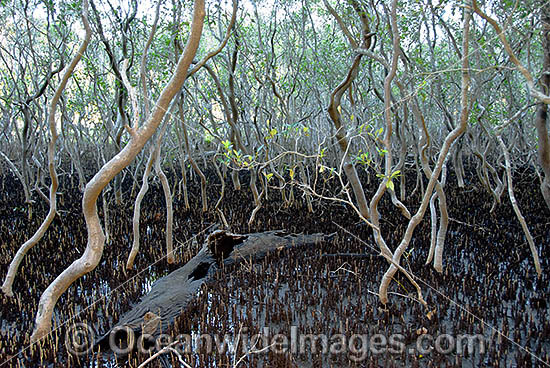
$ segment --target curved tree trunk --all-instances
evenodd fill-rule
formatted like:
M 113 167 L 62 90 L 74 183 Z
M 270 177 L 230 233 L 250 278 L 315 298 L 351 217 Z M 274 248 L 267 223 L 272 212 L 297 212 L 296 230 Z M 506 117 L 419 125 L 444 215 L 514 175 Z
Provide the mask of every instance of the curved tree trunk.
M 51 135 L 51 139 L 48 146 L 48 165 L 51 181 L 49 199 L 50 208 L 48 214 L 35 234 L 20 247 L 10 265 L 6 277 L 2 286 L 2 291 L 9 296 L 13 296 L 12 285 L 19 266 L 27 252 L 38 243 L 48 229 L 56 214 L 57 210 L 56 205 L 57 197 L 58 179 L 55 167 L 55 147 L 58 136 L 56 125 L 55 116 L 58 103 L 69 79 L 88 46 L 91 36 L 91 30 L 88 21 L 88 5 L 87 0 L 84 0 L 82 19 L 84 27 L 86 31 L 84 40 L 64 74 L 52 100 L 48 118 L 48 122 Z
M 341 150 L 343 170 L 350 184 L 354 194 L 357 205 L 362 216 L 367 219 L 369 218 L 369 210 L 364 190 L 356 170 L 349 156 L 349 142 L 346 135 L 346 129 L 341 120 L 341 98 L 357 76 L 363 53 L 356 53 L 351 66 L 344 80 L 332 91 L 328 108 L 328 114 L 336 129 L 336 137 Z M 360 48 L 367 50 L 370 48 L 372 35 L 369 28 L 368 19 L 365 13 L 361 11 L 357 3 L 354 0 L 352 3 L 362 22 L 362 38 Z M 349 34 L 346 28 L 341 22 L 339 17 L 329 5 L 325 2 L 326 6 L 339 23 L 345 34 Z M 350 35 L 349 40 L 353 48 L 357 44 Z
M 183 134 L 183 141 L 186 153 L 190 164 L 193 170 L 199 176 L 201 183 L 201 193 L 202 211 L 207 212 L 208 208 L 206 186 L 206 177 L 202 171 L 198 166 L 192 155 L 191 149 L 189 144 L 189 140 L 187 130 L 185 123 L 183 105 L 183 98 L 178 101 L 178 108 L 180 117 L 180 121 Z
M 39 304 L 35 322 L 35 328 L 31 337 L 31 341 L 36 341 L 47 335 L 51 328 L 51 320 L 56 302 L 59 298 L 73 282 L 96 267 L 102 256 L 105 239 L 97 211 L 97 198 L 106 185 L 122 170 L 131 163 L 154 133 L 163 119 L 171 102 L 183 85 L 189 68 L 198 48 L 202 32 L 205 13 L 205 7 L 204 0 L 195 0 L 190 35 L 184 52 L 179 59 L 176 69 L 171 79 L 161 93 L 151 114 L 144 125 L 139 130 L 134 128 L 126 127 L 131 135 L 129 143 L 114 157 L 101 168 L 86 186 L 82 201 L 82 206 L 88 233 L 87 246 L 82 257 L 75 261 L 54 280 L 42 294 Z
M 465 7 L 463 24 L 464 32 L 463 38 L 462 75 L 462 87 L 460 124 L 447 135 L 442 147 L 435 167 L 429 181 L 420 206 L 416 213 L 409 222 L 402 240 L 398 247 L 393 254 L 393 262 L 383 276 L 379 289 L 379 295 L 380 301 L 385 305 L 388 301 L 388 288 L 397 270 L 402 255 L 410 243 L 413 233 L 416 227 L 421 221 L 428 206 L 429 201 L 451 146 L 466 130 L 469 113 L 469 99 L 468 97 L 470 81 L 469 66 L 469 29 L 471 14 L 469 7 Z
M 531 96 L 535 98 L 539 104 L 535 123 L 539 141 L 539 160 L 543 169 L 545 176 L 541 184 L 541 190 L 547 206 L 550 208 L 550 138 L 548 134 L 547 123 L 547 116 L 548 104 L 550 104 L 550 5 L 546 2 L 542 2 L 541 7 L 541 21 L 542 27 L 541 31 L 543 51 L 543 74 L 541 78 L 542 92 L 537 89 L 535 85 L 535 80 L 529 71 L 520 61 L 515 54 L 499 24 L 492 18 L 481 10 L 475 0 L 473 0 L 473 9 L 477 14 L 490 23 L 496 32 L 507 54 L 512 62 L 522 74 L 526 81 Z
M 162 141 L 163 140 L 159 139 L 159 153 L 156 158 L 155 167 L 155 171 L 159 177 L 162 185 L 165 198 L 166 206 L 166 240 L 167 262 L 171 264 L 175 262 L 173 251 L 173 205 L 172 196 L 169 185 L 168 180 L 161 166 L 162 159 L 160 153 L 160 146 Z
M 149 176 L 156 158 L 155 155 L 156 150 L 155 147 L 151 147 L 151 151 L 143 174 L 142 185 L 135 200 L 133 218 L 132 225 L 133 223 L 133 242 L 132 246 L 126 265 L 126 269 L 132 269 L 136 257 L 139 251 L 140 245 L 140 226 L 141 204 L 142 201 L 149 188 Z
M 518 204 L 514 194 L 513 183 L 510 159 L 510 156 L 507 148 L 503 141 L 499 131 L 497 135 L 497 139 L 504 153 L 507 177 L 509 198 L 512 205 L 514 211 L 521 225 L 525 235 L 530 248 L 538 277 L 540 278 L 542 274 L 542 271 L 539 258 L 537 249 L 524 217 L 521 212 Z

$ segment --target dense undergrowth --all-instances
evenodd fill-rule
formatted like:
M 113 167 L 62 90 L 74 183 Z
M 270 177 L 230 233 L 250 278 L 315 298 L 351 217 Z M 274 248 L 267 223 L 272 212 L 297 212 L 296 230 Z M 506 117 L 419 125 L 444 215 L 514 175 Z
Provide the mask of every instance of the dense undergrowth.
M 375 294 L 387 262 L 378 256 L 371 230 L 348 208 L 335 202 L 314 201 L 314 212 L 310 214 L 300 192 L 295 188 L 295 202 L 288 206 L 282 201 L 279 191 L 271 190 L 252 228 L 247 223 L 254 206 L 249 189 L 234 192 L 228 179 L 222 209 L 233 231 L 242 233 L 279 229 L 295 232 L 338 232 L 336 240 L 316 248 L 273 254 L 253 267 L 236 266 L 222 273 L 200 293 L 194 306 L 176 322 L 171 333 L 236 333 L 244 327 L 252 334 L 269 325 L 275 331 L 288 332 L 293 325 L 305 333 L 404 334 L 408 348 L 420 332 L 457 334 L 482 333 L 488 340 L 485 354 L 409 354 L 368 354 L 363 361 L 353 362 L 349 354 L 257 354 L 246 357 L 243 362 L 251 366 L 291 367 L 298 366 L 434 366 L 543 366 L 543 361 L 550 364 L 550 322 L 547 305 L 550 301 L 549 264 L 550 214 L 542 199 L 536 177 L 530 172 L 516 171 L 516 195 L 539 250 L 544 274 L 537 280 L 527 243 L 505 193 L 502 204 L 491 214 L 492 199 L 477 184 L 471 171 L 466 188 L 459 189 L 451 172 L 448 178 L 446 191 L 451 221 L 444 254 L 444 270 L 441 275 L 424 265 L 430 242 L 429 214 L 417 229 L 402 264 L 417 276 L 428 303 L 428 310 L 412 298 L 414 288 L 400 274 L 392 285 L 391 303 L 384 309 Z M 59 213 L 44 239 L 27 255 L 14 284 L 15 299 L 0 296 L 0 367 L 67 366 L 111 366 L 111 360 L 90 355 L 79 360 L 69 357 L 63 343 L 65 327 L 75 321 L 86 321 L 99 333 L 104 332 L 146 292 L 155 279 L 182 265 L 195 254 L 208 232 L 220 223 L 213 210 L 202 214 L 198 182 L 190 185 L 191 210 L 185 210 L 180 193 L 174 193 L 174 231 L 177 263 L 169 266 L 164 257 L 164 199 L 160 185 L 153 185 L 142 205 L 142 247 L 133 270 L 125 272 L 124 267 L 131 246 L 133 199 L 129 197 L 131 182 L 124 183 L 124 204 L 118 207 L 111 200 L 108 226 L 111 239 L 96 270 L 77 281 L 60 299 L 55 314 L 54 333 L 39 346 L 28 345 L 40 294 L 55 277 L 82 253 L 86 243 L 85 225 L 80 211 L 81 193 L 64 178 L 60 190 Z M 46 203 L 37 198 L 30 221 L 18 181 L 6 174 L 0 179 L 0 274 L 4 275 L 17 247 L 25 241 L 39 225 L 47 209 Z M 381 204 L 382 230 L 393 250 L 406 228 L 406 220 L 385 197 Z M 206 354 L 199 351 L 184 357 L 190 366 L 211 367 L 231 366 L 236 362 L 232 354 Z M 210 209 L 218 198 L 220 183 L 212 170 L 207 177 Z M 418 192 L 404 202 L 412 212 L 419 201 Z M 415 173 L 407 173 L 407 193 L 411 193 L 415 182 Z M 326 192 L 339 193 L 338 182 L 329 181 Z M 126 364 L 137 366 L 144 356 L 132 356 Z M 366 188 L 368 198 L 375 189 L 375 179 Z M 543 360 L 536 360 L 525 348 Z

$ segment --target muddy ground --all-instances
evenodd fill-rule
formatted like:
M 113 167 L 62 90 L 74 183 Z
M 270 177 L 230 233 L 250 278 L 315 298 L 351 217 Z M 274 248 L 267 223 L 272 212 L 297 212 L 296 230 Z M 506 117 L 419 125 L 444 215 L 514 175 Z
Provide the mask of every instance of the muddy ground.
M 180 356 L 192 367 L 229 367 L 241 359 L 241 366 L 298 367 L 385 367 L 440 367 L 497 366 L 540 367 L 550 365 L 549 270 L 550 217 L 539 190 L 537 177 L 527 170 L 518 170 L 515 180 L 516 196 L 539 250 L 543 269 L 543 277 L 537 280 L 528 245 L 505 192 L 500 206 L 490 215 L 492 199 L 481 187 L 470 184 L 460 190 L 452 174 L 448 177 L 446 190 L 451 220 L 444 255 L 444 271 L 441 275 L 424 265 L 430 242 L 430 211 L 416 231 L 402 264 L 417 276 L 429 309 L 416 302 L 413 286 L 400 274 L 392 285 L 391 303 L 384 309 L 375 295 L 387 262 L 377 255 L 371 232 L 349 208 L 337 203 L 314 201 L 314 212 L 310 214 L 300 192 L 295 188 L 295 201 L 290 206 L 282 202 L 280 194 L 272 189 L 252 228 L 246 225 L 253 207 L 246 176 L 242 176 L 243 191 L 233 192 L 229 179 L 222 208 L 233 232 L 243 233 L 279 229 L 295 232 L 338 232 L 335 241 L 313 247 L 272 254 L 257 264 L 243 263 L 225 270 L 201 290 L 193 306 L 178 319 L 169 334 L 207 334 L 234 337 L 241 331 L 241 341 L 257 333 L 273 338 L 274 334 L 327 335 L 332 352 L 324 352 L 320 341 L 313 347 L 305 343 L 285 352 L 271 348 L 266 352 L 246 355 L 246 349 L 235 352 L 208 352 L 204 345 Z M 177 263 L 169 266 L 164 257 L 164 197 L 156 181 L 142 204 L 141 240 L 142 247 L 133 271 L 123 271 L 131 245 L 131 222 L 134 198 L 130 198 L 131 182 L 124 185 L 124 204 L 118 207 L 110 200 L 109 226 L 111 239 L 96 270 L 76 282 L 59 300 L 55 315 L 57 330 L 40 346 L 28 344 L 40 294 L 59 273 L 81 254 L 86 244 L 86 231 L 80 210 L 81 194 L 64 176 L 61 187 L 59 214 L 44 238 L 25 258 L 14 286 L 16 299 L 0 296 L 0 367 L 137 366 L 147 355 L 132 354 L 129 359 L 115 359 L 110 355 L 89 354 L 78 358 L 68 354 L 64 342 L 67 328 L 75 322 L 86 322 L 99 334 L 107 330 L 147 291 L 154 280 L 181 266 L 196 253 L 209 231 L 220 222 L 215 212 L 201 213 L 199 186 L 195 180 L 190 187 L 191 210 L 185 210 L 178 190 L 174 196 L 174 232 Z M 43 200 L 35 198 L 33 218 L 29 220 L 20 184 L 12 177 L 5 173 L 0 179 L 0 274 L 2 278 L 15 251 L 38 227 L 48 210 Z M 407 224 L 405 220 L 386 197 L 381 205 L 382 230 L 390 247 L 394 249 Z M 486 340 L 471 352 L 450 348 L 444 343 L 465 334 L 482 334 Z M 422 334 L 440 338 L 439 352 L 418 351 L 416 343 Z M 221 186 L 213 171 L 209 177 L 209 207 L 214 207 Z M 179 366 L 173 353 L 163 361 L 157 360 L 147 366 Z M 405 203 L 411 212 L 416 211 L 420 196 L 416 193 L 407 197 Z M 415 173 L 407 175 L 407 194 L 414 189 Z M 337 181 L 327 181 L 327 192 L 339 192 Z M 376 178 L 366 188 L 368 198 L 374 192 Z M 424 340 L 420 347 L 428 351 L 434 344 Z M 472 172 L 468 177 L 471 183 L 477 183 Z M 346 346 L 332 346 L 337 339 Z M 263 339 L 255 348 L 262 349 Z

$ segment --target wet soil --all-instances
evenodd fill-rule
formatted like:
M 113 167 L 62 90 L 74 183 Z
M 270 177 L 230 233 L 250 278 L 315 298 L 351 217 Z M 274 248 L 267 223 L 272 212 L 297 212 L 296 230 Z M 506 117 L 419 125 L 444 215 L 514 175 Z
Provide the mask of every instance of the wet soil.
M 247 225 L 253 204 L 246 177 L 242 176 L 243 191 L 233 191 L 229 179 L 222 209 L 234 233 L 245 233 L 281 229 L 296 233 L 337 232 L 336 240 L 315 247 L 277 252 L 254 264 L 229 267 L 201 289 L 196 300 L 168 332 L 173 336 L 180 334 L 252 335 L 269 331 L 270 336 L 280 333 L 290 337 L 293 331 L 302 334 L 343 335 L 349 343 L 353 336 L 398 335 L 406 348 L 399 351 L 371 348 L 363 354 L 360 338 L 355 338 L 353 348 L 333 354 L 322 352 L 322 344 L 297 351 L 250 354 L 242 359 L 241 366 L 325 367 L 459 367 L 496 366 L 541 367 L 550 364 L 550 285 L 548 276 L 550 253 L 550 211 L 546 208 L 538 187 L 538 179 L 531 172 L 519 170 L 515 178 L 516 195 L 539 251 L 544 275 L 537 280 L 527 242 L 505 194 L 495 212 L 490 215 L 492 200 L 485 191 L 472 183 L 460 190 L 452 174 L 448 178 L 446 190 L 451 220 L 444 255 L 444 272 L 440 274 L 424 264 L 430 243 L 429 212 L 417 229 L 402 264 L 417 276 L 429 309 L 414 301 L 414 287 L 400 274 L 391 285 L 390 303 L 385 307 L 379 303 L 376 293 L 387 262 L 378 256 L 371 230 L 348 208 L 336 202 L 314 201 L 311 214 L 301 193 L 295 189 L 293 204 L 284 203 L 279 192 L 272 190 L 253 227 Z M 109 193 L 109 228 L 111 239 L 96 270 L 80 279 L 63 294 L 56 307 L 54 333 L 40 345 L 28 346 L 40 294 L 57 275 L 83 252 L 86 242 L 86 231 L 80 209 L 81 195 L 65 178 L 61 181 L 59 213 L 44 239 L 26 256 L 14 285 L 15 299 L 0 296 L 0 367 L 137 366 L 146 356 L 133 353 L 124 363 L 116 363 L 111 357 L 92 354 L 77 358 L 68 354 L 64 344 L 66 328 L 75 322 L 84 322 L 92 326 L 98 335 L 106 331 L 148 291 L 155 280 L 181 266 L 195 255 L 207 235 L 220 222 L 215 212 L 202 213 L 199 187 L 196 181 L 190 184 L 191 209 L 186 210 L 178 190 L 174 195 L 174 231 L 177 263 L 169 265 L 164 257 L 164 198 L 159 185 L 154 183 L 142 205 L 141 249 L 132 271 L 125 272 L 124 267 L 131 245 L 133 200 L 130 196 L 131 183 L 124 183 L 123 205 L 117 206 Z M 4 175 L 0 180 L 0 273 L 3 277 L 16 250 L 38 227 L 47 211 L 46 203 L 37 197 L 30 220 L 19 183 L 12 176 Z M 415 350 L 417 338 L 422 332 L 434 336 L 447 335 L 482 334 L 487 338 L 483 351 L 438 353 L 433 351 L 422 354 Z M 390 247 L 395 249 L 408 223 L 385 197 L 381 204 L 382 230 Z M 244 353 L 209 353 L 204 345 L 181 357 L 192 367 L 227 367 L 239 360 Z M 209 173 L 209 206 L 213 208 L 221 186 L 214 173 Z M 420 196 L 416 193 L 408 196 L 404 202 L 411 212 L 416 211 Z M 147 366 L 178 365 L 176 356 L 172 355 Z M 326 182 L 326 192 L 339 193 L 338 183 L 334 180 Z M 415 173 L 407 175 L 407 194 L 414 189 Z M 374 191 L 375 180 L 366 189 L 368 198 Z

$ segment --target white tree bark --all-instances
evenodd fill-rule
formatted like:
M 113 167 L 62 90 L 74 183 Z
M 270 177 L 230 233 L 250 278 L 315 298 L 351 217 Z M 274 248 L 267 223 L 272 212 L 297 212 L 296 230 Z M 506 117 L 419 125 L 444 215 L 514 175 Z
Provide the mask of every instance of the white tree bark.
M 131 250 L 126 265 L 127 270 L 132 268 L 140 247 L 140 225 L 141 203 L 149 188 L 149 177 L 154 163 L 157 174 L 162 173 L 161 179 L 164 192 L 168 190 L 167 209 L 168 215 L 166 237 L 167 248 L 169 249 L 168 258 L 169 263 L 173 263 L 172 250 L 172 198 L 166 177 L 162 171 L 156 167 L 159 162 L 160 148 L 162 143 L 162 139 L 167 128 L 166 122 L 155 142 L 151 147 L 149 157 L 143 174 L 142 185 L 138 194 L 135 200 L 133 218 L 133 241 Z M 149 117 L 150 111 L 149 95 L 147 84 L 147 72 L 146 67 L 148 50 L 153 40 L 157 27 L 161 0 L 156 5 L 155 16 L 152 28 L 147 41 L 145 45 L 141 60 L 140 75 L 144 104 L 144 113 L 145 117 Z M 125 60 L 121 72 L 121 76 L 124 84 L 129 93 L 134 112 L 134 128 L 139 126 L 140 117 L 135 89 L 130 83 L 126 74 L 128 60 Z
M 364 190 L 355 167 L 349 155 L 350 143 L 347 137 L 346 127 L 342 121 L 341 110 L 341 100 L 344 94 L 358 75 L 360 64 L 363 54 L 357 52 L 344 80 L 331 92 L 330 101 L 327 111 L 330 118 L 336 129 L 335 136 L 340 147 L 341 156 L 341 166 L 349 182 L 355 197 L 356 202 L 361 214 L 365 218 L 369 218 L 369 209 Z M 350 2 L 361 19 L 362 33 L 360 48 L 367 50 L 371 47 L 372 41 L 372 35 L 370 31 L 368 18 L 355 1 Z M 323 1 L 329 11 L 336 19 L 351 45 L 354 50 L 358 47 L 357 43 L 353 38 L 338 15 L 332 8 L 327 1 Z
M 507 148 L 503 141 L 499 132 L 497 135 L 497 139 L 504 153 L 506 170 L 508 185 L 508 192 L 511 203 L 515 213 L 521 225 L 525 235 L 531 251 L 537 274 L 539 278 L 542 274 L 540 262 L 535 244 L 524 217 L 521 212 L 518 204 L 514 194 L 512 174 L 511 169 L 510 156 Z
M 414 231 L 416 227 L 421 221 L 427 208 L 435 186 L 451 146 L 456 139 L 463 134 L 466 129 L 469 113 L 469 99 L 468 97 L 470 81 L 469 66 L 469 29 L 471 14 L 469 7 L 465 7 L 463 24 L 464 29 L 463 42 L 462 73 L 462 82 L 461 109 L 460 124 L 448 134 L 441 149 L 437 162 L 429 181 L 420 206 L 416 213 L 409 222 L 402 240 L 398 247 L 393 254 L 393 262 L 389 267 L 382 279 L 379 289 L 379 293 L 380 301 L 385 305 L 388 301 L 388 288 L 398 268 L 401 256 L 408 246 L 411 240 Z
M 526 81 L 531 96 L 540 102 L 546 104 L 550 104 L 550 95 L 546 95 L 547 91 L 541 91 L 537 89 L 535 80 L 529 71 L 516 56 L 505 35 L 501 27 L 496 21 L 481 10 L 478 5 L 476 0 L 473 0 L 473 10 L 480 16 L 488 22 L 489 22 L 494 29 L 511 61 L 523 75 Z
M 73 282 L 96 267 L 102 256 L 105 239 L 97 211 L 97 199 L 103 189 L 117 174 L 131 163 L 154 133 L 163 119 L 173 98 L 181 90 L 189 68 L 198 48 L 202 32 L 205 14 L 205 7 L 204 0 L 195 0 L 190 34 L 185 50 L 179 60 L 175 71 L 170 80 L 161 93 L 152 112 L 143 126 L 138 129 L 125 126 L 131 137 L 129 143 L 114 157 L 102 167 L 88 183 L 83 196 L 82 205 L 88 233 L 87 246 L 81 258 L 77 259 L 52 282 L 41 296 L 35 321 L 35 328 L 31 337 L 31 341 L 36 341 L 47 335 L 51 329 L 51 319 L 56 302 Z
M 0 157 L 1 157 L 5 160 L 12 171 L 20 181 L 22 184 L 23 188 L 25 192 L 25 198 L 30 198 L 30 193 L 27 193 L 28 189 L 25 185 L 25 180 L 20 172 L 15 165 L 9 158 L 9 157 L 5 155 L 1 150 L 0 152 Z
M 442 177 L 440 185 L 436 184 L 436 191 L 438 191 L 438 198 L 441 218 L 440 223 L 439 229 L 437 234 L 437 238 L 435 250 L 434 263 L 434 268 L 437 272 L 442 273 L 443 271 L 443 253 L 449 221 L 448 214 L 446 196 L 443 190 L 446 180 L 446 167 L 444 164 L 442 171 Z
M 529 71 L 519 60 L 516 56 L 499 24 L 491 17 L 482 11 L 475 0 L 473 0 L 473 8 L 476 13 L 492 25 L 511 61 L 515 64 L 526 80 L 531 96 L 538 100 L 539 103 L 547 105 L 550 104 L 550 96 L 545 94 L 547 90 L 542 92 L 537 89 L 535 85 L 535 80 Z M 535 245 L 524 218 L 521 213 L 513 192 L 513 185 L 512 181 L 510 160 L 508 151 L 501 137 L 501 133 L 507 124 L 503 124 L 497 131 L 497 139 L 505 155 L 507 179 L 508 179 L 508 191 L 510 200 L 517 217 L 520 222 L 530 247 L 538 276 L 541 277 L 541 268 L 540 263 Z M 548 173 L 550 173 L 550 142 L 546 128 L 546 105 L 543 109 L 539 109 L 538 113 L 541 113 L 545 117 L 537 121 L 543 121 L 544 124 L 536 124 L 539 137 L 539 157 L 545 173 L 545 180 L 541 186 L 543 195 L 549 206 L 550 191 L 544 188 L 545 184 L 548 185 Z M 547 23 L 543 25 L 543 31 L 547 37 L 549 27 Z M 544 59 L 546 66 L 550 63 L 547 54 Z M 543 48 L 548 41 L 543 34 Z M 548 20 L 546 12 L 543 15 L 543 22 Z M 548 76 L 545 75 L 542 81 L 548 83 Z M 545 4 L 544 10 L 547 11 L 547 4 Z M 508 123 L 514 119 L 512 118 Z
M 60 83 L 52 99 L 48 117 L 48 121 L 51 137 L 48 147 L 48 165 L 51 181 L 49 197 L 49 211 L 46 217 L 38 229 L 31 238 L 26 241 L 19 249 L 10 264 L 6 277 L 2 286 L 2 291 L 8 296 L 13 296 L 12 286 L 18 269 L 26 253 L 36 245 L 40 241 L 52 222 L 57 212 L 56 203 L 57 197 L 58 179 L 55 167 L 55 147 L 58 136 L 56 125 L 55 116 L 58 103 L 70 77 L 88 46 L 91 36 L 91 30 L 88 21 L 88 1 L 84 0 L 82 6 L 83 8 L 82 19 L 85 30 L 85 37 L 80 47 L 62 76 Z
M 373 230 L 375 239 L 383 255 L 387 258 L 392 256 L 392 253 L 385 241 L 380 230 L 378 205 L 387 188 L 388 181 L 391 180 L 392 166 L 391 141 L 392 134 L 391 101 L 391 84 L 396 75 L 399 58 L 400 48 L 400 39 L 396 21 L 396 9 L 397 1 L 393 0 L 391 4 L 391 13 L 389 19 L 391 26 L 391 31 L 393 36 L 392 59 L 388 69 L 388 73 L 385 78 L 384 83 L 384 117 L 385 127 L 383 143 L 385 148 L 384 161 L 384 176 L 370 202 L 369 207 L 369 212 L 370 218 L 374 226 Z
M 140 245 L 140 225 L 141 203 L 144 197 L 148 190 L 149 186 L 149 176 L 151 172 L 153 165 L 155 161 L 155 154 L 156 149 L 153 147 L 151 147 L 151 151 L 144 171 L 142 181 L 142 185 L 135 200 L 133 218 L 132 224 L 133 226 L 133 242 L 131 250 L 126 265 L 126 269 L 132 269 L 133 267 L 134 261 L 139 251 Z
M 175 260 L 173 252 L 173 209 L 172 196 L 169 185 L 168 180 L 161 166 L 160 146 L 162 141 L 160 137 L 158 146 L 159 152 L 156 158 L 155 167 L 155 171 L 159 177 L 162 185 L 165 198 L 166 206 L 166 236 L 167 262 L 171 264 L 174 263 Z

